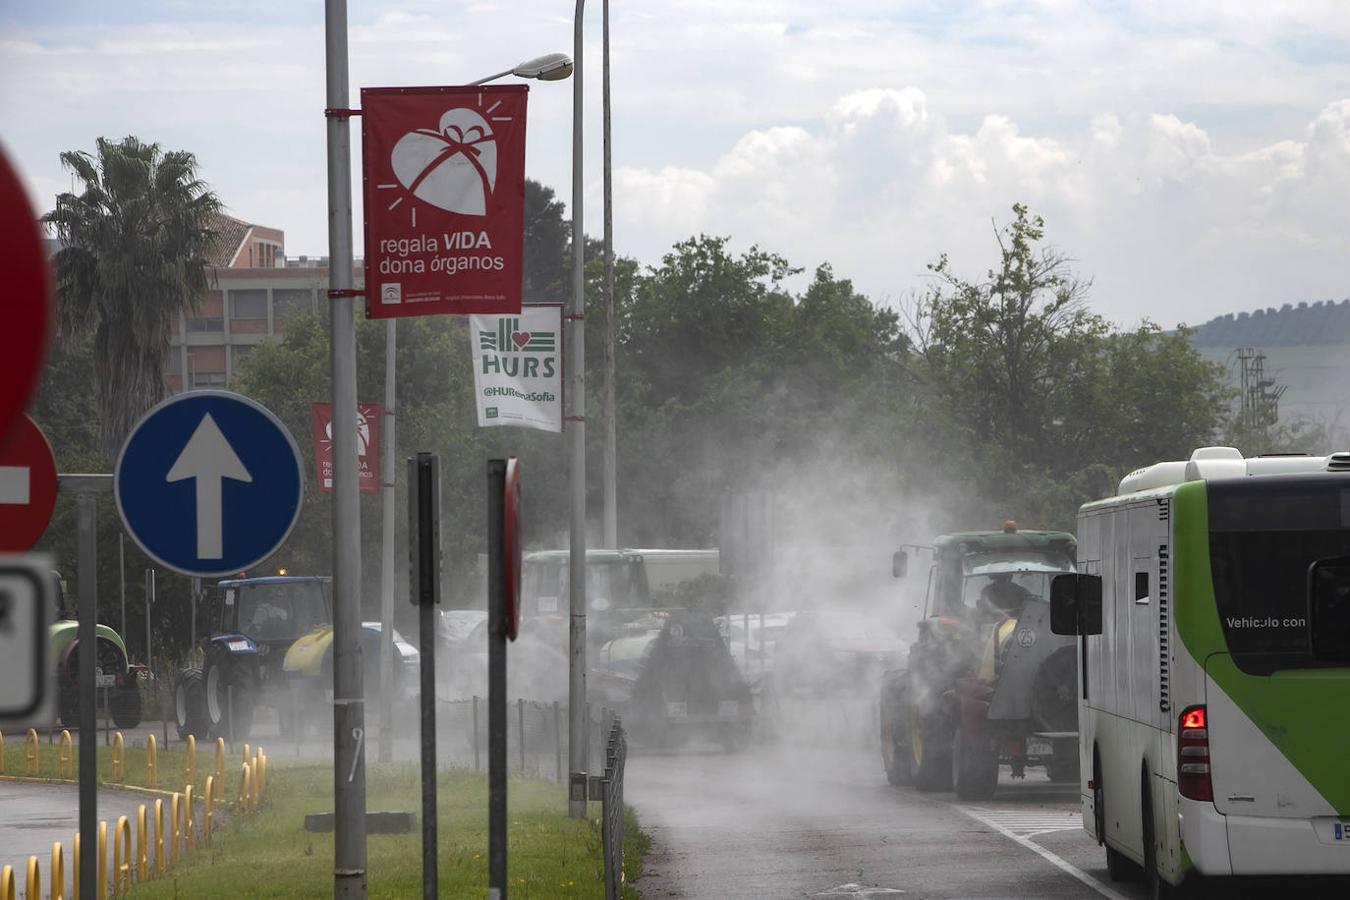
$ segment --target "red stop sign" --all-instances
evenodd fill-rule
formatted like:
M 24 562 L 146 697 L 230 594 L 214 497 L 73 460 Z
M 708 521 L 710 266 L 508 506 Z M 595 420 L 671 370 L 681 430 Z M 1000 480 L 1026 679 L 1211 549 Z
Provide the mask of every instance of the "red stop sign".
M 36 217 L 17 174 L 0 149 L 0 272 L 5 272 L 5 285 L 0 294 L 0 438 L 25 409 L 40 377 L 51 321 L 51 296 L 46 257 Z
M 517 458 L 512 457 L 507 460 L 503 502 L 503 553 L 504 615 L 507 637 L 514 642 L 519 632 L 522 554 L 520 507 L 519 465 Z
M 0 444 L 0 552 L 21 553 L 29 551 L 41 537 L 51 519 L 57 496 L 57 471 L 53 452 L 43 432 L 27 415 L 21 415 Z

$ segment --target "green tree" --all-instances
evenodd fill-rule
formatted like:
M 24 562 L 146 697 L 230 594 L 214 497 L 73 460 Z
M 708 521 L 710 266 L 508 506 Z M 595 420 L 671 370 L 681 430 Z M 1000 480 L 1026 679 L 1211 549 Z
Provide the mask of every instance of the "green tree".
M 195 157 L 186 151 L 166 151 L 130 136 L 118 142 L 99 138 L 96 156 L 80 150 L 61 153 L 61 161 L 80 181 L 80 191 L 61 193 L 43 221 L 53 226 L 63 246 L 54 259 L 61 328 L 67 336 L 93 330 L 93 352 L 103 451 L 112 458 L 135 420 L 165 395 L 163 373 L 172 324 L 181 311 L 194 309 L 207 288 L 207 257 L 214 234 L 210 225 L 220 209 L 219 201 L 198 176 Z
M 1086 307 L 1090 283 L 1076 276 L 1067 257 L 1044 242 L 1044 222 L 1017 203 L 1012 222 L 997 232 L 1001 262 L 978 282 L 957 276 L 945 255 L 929 267 L 937 282 L 911 309 L 910 322 L 919 353 L 918 375 L 925 387 L 920 416 L 932 464 L 966 485 L 968 509 L 996 507 L 1002 514 L 1071 529 L 1074 510 L 1085 499 L 1113 493 L 1116 479 L 1131 469 L 1161 460 L 1186 458 L 1194 447 L 1212 442 L 1223 421 L 1227 396 L 1220 367 L 1207 363 L 1193 347 L 1185 328 L 1167 334 L 1150 322 L 1122 332 Z

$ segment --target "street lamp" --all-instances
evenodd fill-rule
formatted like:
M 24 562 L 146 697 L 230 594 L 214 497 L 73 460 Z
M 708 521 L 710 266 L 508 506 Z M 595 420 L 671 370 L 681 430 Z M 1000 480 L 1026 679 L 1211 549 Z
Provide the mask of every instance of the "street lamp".
M 573 61 L 566 53 L 554 52 L 519 63 L 515 67 L 475 81 L 470 84 L 483 84 L 511 74 L 526 79 L 549 81 L 564 80 L 573 73 Z

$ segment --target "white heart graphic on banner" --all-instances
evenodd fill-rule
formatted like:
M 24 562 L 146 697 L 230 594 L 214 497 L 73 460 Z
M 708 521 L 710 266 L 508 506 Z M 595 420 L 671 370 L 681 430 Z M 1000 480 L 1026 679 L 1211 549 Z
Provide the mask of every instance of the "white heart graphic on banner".
M 486 214 L 487 202 L 495 185 L 497 158 L 496 138 L 489 123 L 473 109 L 455 108 L 444 113 L 439 122 L 439 130 L 419 129 L 405 134 L 394 147 L 391 156 L 391 166 L 399 182 L 420 200 L 453 213 L 482 216 Z

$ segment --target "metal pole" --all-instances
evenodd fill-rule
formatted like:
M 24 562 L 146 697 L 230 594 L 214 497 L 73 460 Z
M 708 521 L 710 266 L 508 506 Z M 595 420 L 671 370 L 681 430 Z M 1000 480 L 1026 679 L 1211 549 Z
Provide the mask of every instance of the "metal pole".
M 152 613 L 154 594 L 154 583 L 155 575 L 154 570 L 147 568 L 145 572 L 145 612 L 146 662 L 154 674 L 154 667 L 152 645 Z
M 396 319 L 388 319 L 386 325 L 385 394 L 381 425 L 381 460 L 382 548 L 381 591 L 380 688 L 381 694 L 379 762 L 392 761 L 393 728 L 393 646 L 392 641 L 395 574 L 395 455 Z
M 435 618 L 439 597 L 440 572 L 439 531 L 439 457 L 424 452 L 408 462 L 408 483 L 411 491 L 415 485 L 415 498 L 409 497 L 410 521 L 409 546 L 419 614 L 420 668 L 420 720 L 422 799 L 422 871 L 424 900 L 435 900 L 438 894 L 437 846 L 438 842 L 435 699 Z
M 355 340 L 352 256 L 350 127 L 346 115 L 326 118 L 328 203 L 333 453 L 333 485 L 332 496 L 334 633 L 333 642 L 335 832 L 334 836 L 334 900 L 367 896 L 366 799 L 364 756 L 364 685 L 359 642 L 361 563 L 358 480 Z M 326 108 L 345 111 L 349 106 L 347 0 L 325 0 L 326 50 Z
M 191 580 L 191 586 L 190 631 L 191 641 L 190 646 L 196 647 L 197 622 L 197 612 L 201 597 L 202 591 L 202 579 L 194 576 Z
M 488 900 L 506 900 L 507 892 L 507 755 L 508 725 L 506 695 L 507 686 L 506 637 L 503 566 L 503 499 L 505 490 L 506 460 L 494 459 L 487 463 L 488 558 L 488 660 L 489 869 Z
M 97 596 L 96 497 L 93 493 L 77 494 L 78 571 L 79 611 L 78 625 L 79 731 L 79 830 L 82 847 L 98 848 L 96 709 L 95 689 Z M 79 883 L 80 900 L 95 900 L 97 867 L 89 863 L 81 868 Z
M 126 626 L 126 583 L 125 560 L 125 532 L 119 532 L 119 591 L 121 611 L 121 628 L 119 633 L 125 637 L 127 633 Z
M 619 545 L 617 519 L 617 467 L 615 369 L 613 224 L 612 207 L 610 58 L 609 23 L 609 0 L 603 0 L 602 31 L 603 180 L 604 308 L 604 381 L 602 395 L 602 413 L 604 420 L 603 461 L 603 500 L 604 546 L 616 549 Z
M 571 501 L 570 522 L 569 585 L 570 620 L 569 625 L 569 816 L 583 819 L 586 814 L 586 751 L 587 731 L 585 715 L 586 697 L 586 601 L 585 578 L 586 523 L 585 442 L 584 263 L 583 184 L 583 24 L 584 0 L 576 0 L 574 22 L 573 85 L 574 89 L 572 219 L 573 289 L 567 324 L 567 419 L 570 425 L 569 474 Z

